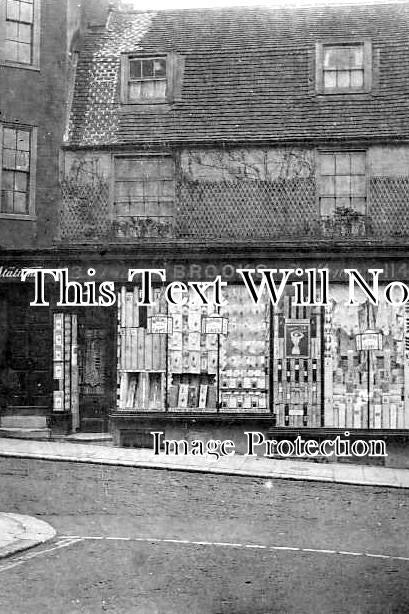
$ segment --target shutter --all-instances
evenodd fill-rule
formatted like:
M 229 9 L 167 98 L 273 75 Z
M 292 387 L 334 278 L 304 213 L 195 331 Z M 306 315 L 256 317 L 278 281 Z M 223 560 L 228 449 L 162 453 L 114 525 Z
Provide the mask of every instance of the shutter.
M 175 52 L 172 52 L 167 55 L 167 74 L 168 78 L 167 89 L 167 97 L 169 103 L 177 102 L 182 100 L 182 93 L 185 62 L 185 57 Z
M 120 61 L 120 103 L 128 103 L 128 74 L 129 58 L 128 54 L 121 54 Z

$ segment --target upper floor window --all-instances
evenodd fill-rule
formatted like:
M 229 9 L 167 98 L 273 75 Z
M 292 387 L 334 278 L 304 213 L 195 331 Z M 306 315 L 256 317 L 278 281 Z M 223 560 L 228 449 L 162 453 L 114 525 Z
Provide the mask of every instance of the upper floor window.
M 33 67 L 37 67 L 39 58 L 39 31 L 40 27 L 39 20 L 40 0 L 6 0 L 1 3 L 0 14 L 0 59 L 8 63 L 28 66 Z
M 319 186 L 320 212 L 322 216 L 330 216 L 337 210 L 352 210 L 358 213 L 366 214 L 367 183 L 366 178 L 366 155 L 364 151 L 341 151 L 337 152 L 323 152 L 319 154 Z
M 6 125 L 0 128 L 1 146 L 0 188 L 1 188 L 0 215 L 17 217 L 33 215 L 34 211 L 34 173 L 35 163 L 34 152 L 35 148 L 34 137 L 34 129 Z
M 126 103 L 131 103 L 147 104 L 173 102 L 181 97 L 184 63 L 183 57 L 175 53 L 171 53 L 161 56 L 142 57 L 124 54 L 121 61 L 121 102 Z
M 369 91 L 371 84 L 371 46 L 369 42 L 322 44 L 317 45 L 317 69 L 316 73 L 317 89 L 319 93 L 329 94 L 334 93 L 360 93 Z
M 133 58 L 129 60 L 128 97 L 129 101 L 144 99 L 148 100 L 157 99 L 165 99 L 167 82 L 166 77 L 166 58 L 157 57 L 159 58 Z
M 172 157 L 163 155 L 142 155 L 129 157 L 115 157 L 115 177 L 114 208 L 116 223 L 120 232 L 126 236 L 150 236 L 170 234 L 173 222 L 175 203 L 175 164 Z

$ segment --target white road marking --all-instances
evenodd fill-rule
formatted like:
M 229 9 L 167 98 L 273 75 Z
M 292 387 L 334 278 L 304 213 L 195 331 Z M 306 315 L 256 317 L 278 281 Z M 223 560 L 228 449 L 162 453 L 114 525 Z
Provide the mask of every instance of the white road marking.
M 305 548 L 288 546 L 272 546 L 257 544 L 247 544 L 228 542 L 197 541 L 189 540 L 167 538 L 145 537 L 99 536 L 63 535 L 59 537 L 58 541 L 54 543 L 53 547 L 34 552 L 26 553 L 10 560 L 8 564 L 0 565 L 0 572 L 8 570 L 25 563 L 32 559 L 84 541 L 119 541 L 153 543 L 167 543 L 185 545 L 192 545 L 222 547 L 277 551 L 300 552 L 322 554 L 332 554 L 336 555 L 357 557 L 361 556 L 394 561 L 404 561 L 409 562 L 409 557 L 347 551 L 339 551 L 328 549 Z
M 64 537 L 59 540 L 55 543 L 53 547 L 33 552 L 29 552 L 21 554 L 16 558 L 10 559 L 10 563 L 0 564 L 0 572 L 6 571 L 13 568 L 23 564 L 34 558 L 50 553 L 54 552 L 62 548 L 64 548 L 79 542 L 82 541 L 82 537 L 72 538 L 68 538 Z
M 348 551 L 338 551 L 337 553 L 342 555 L 359 556 L 363 556 L 363 553 L 360 553 Z M 388 558 L 390 557 L 385 557 Z
M 170 543 L 190 545 L 197 545 L 223 547 L 228 547 L 252 549 L 279 551 L 287 551 L 311 553 L 324 554 L 332 554 L 344 556 L 352 556 L 356 557 L 363 556 L 390 560 L 409 561 L 409 557 L 398 556 L 348 551 L 340 551 L 329 549 L 322 549 L 284 546 L 272 546 L 256 544 L 246 544 L 230 542 L 221 542 L 199 541 L 165 538 L 141 537 L 87 536 L 78 536 L 64 536 L 64 538 L 71 539 L 92 540 L 133 541 L 143 542 Z

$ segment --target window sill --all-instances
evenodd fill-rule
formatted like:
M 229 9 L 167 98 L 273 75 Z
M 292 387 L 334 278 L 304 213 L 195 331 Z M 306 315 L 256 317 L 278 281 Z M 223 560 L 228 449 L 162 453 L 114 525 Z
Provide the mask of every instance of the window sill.
M 16 214 L 0 213 L 0 219 L 16 220 L 27 221 L 36 221 L 37 218 L 36 215 L 28 214 Z
M 333 97 L 339 100 L 354 98 L 368 97 L 372 94 L 371 90 L 337 90 L 333 91 L 320 91 L 316 92 L 317 96 L 324 98 L 329 98 Z
M 36 72 L 40 72 L 40 67 L 36 65 L 33 65 L 15 62 L 0 59 L 0 65 L 5 67 L 22 69 Z
M 148 112 L 151 111 L 156 113 L 159 112 L 168 112 L 171 107 L 169 101 L 150 101 L 149 103 L 145 102 L 130 102 L 122 103 L 121 108 L 122 112 L 133 112 L 136 110 L 144 112 Z

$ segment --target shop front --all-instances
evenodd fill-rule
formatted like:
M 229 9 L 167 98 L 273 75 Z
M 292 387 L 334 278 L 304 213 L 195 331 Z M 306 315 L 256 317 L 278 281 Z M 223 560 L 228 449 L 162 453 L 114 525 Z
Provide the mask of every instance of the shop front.
M 83 255 L 75 259 L 69 254 L 54 261 L 68 263 L 70 278 L 85 286 L 90 265 L 94 267 L 96 284 L 112 280 L 116 300 L 109 306 L 59 306 L 56 284 L 49 282 L 50 307 L 30 307 L 33 284 L 15 281 L 2 285 L 1 329 L 2 371 L 2 420 L 11 415 L 44 414 L 51 436 L 80 432 L 111 432 L 115 446 L 153 447 L 153 431 L 160 431 L 167 440 L 234 439 L 237 453 L 246 452 L 246 431 L 258 431 L 267 437 L 294 438 L 300 433 L 317 438 L 349 432 L 351 436 L 367 437 L 374 432 L 388 441 L 391 457 L 399 455 L 399 463 L 406 464 L 406 439 L 409 435 L 409 396 L 408 309 L 398 286 L 394 301 L 386 301 L 384 289 L 389 282 L 409 280 L 409 271 L 404 257 L 344 258 L 331 254 L 321 259 L 302 256 L 304 268 L 329 269 L 329 294 L 326 304 L 299 304 L 294 286 L 288 283 L 278 304 L 273 306 L 267 291 L 255 302 L 238 269 L 296 268 L 290 253 L 273 260 L 267 252 L 242 258 L 217 254 L 211 259 L 193 251 L 192 259 L 182 255 L 154 258 L 146 251 L 136 259 L 130 254 Z M 183 301 L 170 302 L 165 295 L 166 284 L 155 284 L 153 305 L 141 305 L 140 279 L 128 283 L 128 270 L 134 268 L 165 268 L 168 282 L 209 281 L 220 275 L 225 283 L 222 306 L 204 301 L 191 288 Z M 355 305 L 349 305 L 349 287 L 345 269 L 353 267 L 367 273 L 369 268 L 382 270 L 378 305 L 374 305 L 357 287 Z

